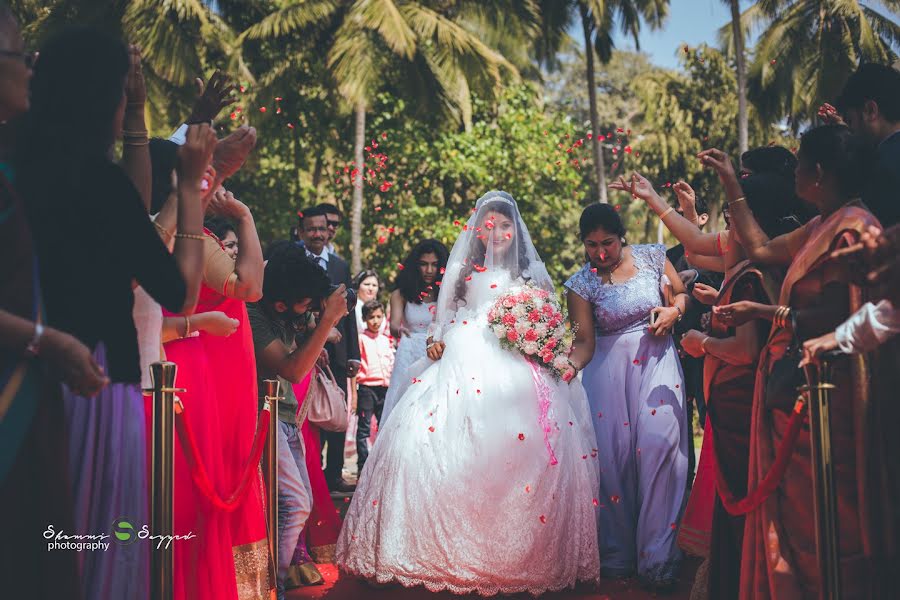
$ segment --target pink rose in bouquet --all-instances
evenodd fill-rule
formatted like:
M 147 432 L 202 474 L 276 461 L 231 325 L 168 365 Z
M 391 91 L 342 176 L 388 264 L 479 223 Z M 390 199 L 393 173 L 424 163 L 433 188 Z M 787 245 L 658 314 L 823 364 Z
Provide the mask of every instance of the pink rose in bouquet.
M 566 317 L 556 295 L 527 283 L 523 288 L 499 297 L 489 312 L 489 323 L 502 346 L 518 352 L 534 364 L 549 370 L 553 376 L 567 382 L 571 380 L 575 373 L 568 358 L 572 347 L 572 334 L 564 325 Z

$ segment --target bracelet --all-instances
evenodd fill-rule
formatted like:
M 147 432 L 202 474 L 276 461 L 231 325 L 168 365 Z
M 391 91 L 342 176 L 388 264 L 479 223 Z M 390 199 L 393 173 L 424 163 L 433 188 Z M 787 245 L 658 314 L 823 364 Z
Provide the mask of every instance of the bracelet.
M 124 137 L 145 137 L 149 134 L 147 130 L 130 130 L 122 129 L 122 133 Z
M 145 146 L 149 145 L 149 139 L 145 137 L 145 138 L 141 139 L 135 138 L 127 138 L 123 140 L 123 146 Z
M 188 315 L 184 315 L 185 323 L 185 332 L 182 338 L 186 338 L 191 334 L 190 318 Z
M 40 323 L 36 321 L 34 334 L 32 339 L 26 347 L 25 352 L 26 355 L 32 357 L 38 357 L 40 342 L 44 333 L 45 327 Z
M 673 306 L 679 313 L 679 315 L 677 319 L 677 322 L 679 322 L 683 319 L 684 315 L 684 314 L 681 308 L 676 305 L 673 304 Z
M 667 215 L 675 210 L 671 205 L 668 209 L 659 215 L 660 220 L 664 219 Z
M 708 354 L 708 352 L 706 348 L 706 344 L 710 338 L 710 336 L 706 335 L 700 344 L 700 347 L 704 354 Z
M 728 202 L 728 205 L 731 206 L 736 204 L 742 201 L 746 201 L 745 195 L 740 197 L 734 200 Z
M 163 227 L 156 221 L 151 221 L 159 233 L 167 238 L 172 238 L 173 234 Z
M 205 241 L 206 237 L 204 235 L 185 233 L 181 233 L 179 232 L 174 234 L 174 238 L 191 239 Z
M 789 306 L 779 306 L 776 310 L 775 315 L 773 319 L 773 323 L 776 327 L 781 328 L 785 328 L 788 319 L 791 313 L 791 310 Z

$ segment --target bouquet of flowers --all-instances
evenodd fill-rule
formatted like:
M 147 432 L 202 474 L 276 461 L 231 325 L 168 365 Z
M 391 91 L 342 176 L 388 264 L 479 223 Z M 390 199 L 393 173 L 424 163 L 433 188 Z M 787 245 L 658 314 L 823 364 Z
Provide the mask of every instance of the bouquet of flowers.
M 530 361 L 548 369 L 553 376 L 567 382 L 574 377 L 575 371 L 568 358 L 572 348 L 572 336 L 565 326 L 566 317 L 557 299 L 547 291 L 530 284 L 521 287 L 499 297 L 487 315 L 494 333 L 503 347 L 520 352 Z

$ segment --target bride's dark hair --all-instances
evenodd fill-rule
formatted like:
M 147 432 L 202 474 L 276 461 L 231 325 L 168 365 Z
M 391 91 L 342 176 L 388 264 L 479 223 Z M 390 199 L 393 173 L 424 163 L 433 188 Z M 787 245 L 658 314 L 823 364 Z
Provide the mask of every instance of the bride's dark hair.
M 485 215 L 491 212 L 500 214 L 510 219 L 515 225 L 515 232 L 514 249 L 508 250 L 507 257 L 515 250 L 517 259 L 511 276 L 513 280 L 525 275 L 525 280 L 529 279 L 527 272 L 530 262 L 527 256 L 525 237 L 520 227 L 520 218 L 511 202 L 501 198 L 500 200 L 488 200 L 479 210 L 480 214 Z M 483 267 L 487 250 L 486 243 L 478 236 L 472 236 L 472 241 L 456 285 L 454 300 L 461 305 L 465 303 L 465 297 L 467 289 L 467 279 L 475 269 L 475 267 Z M 481 227 L 480 223 L 475 227 Z

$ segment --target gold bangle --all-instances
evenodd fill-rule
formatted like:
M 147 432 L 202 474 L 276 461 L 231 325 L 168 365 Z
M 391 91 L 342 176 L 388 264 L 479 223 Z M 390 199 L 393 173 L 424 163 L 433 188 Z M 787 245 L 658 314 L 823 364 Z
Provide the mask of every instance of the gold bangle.
M 190 239 L 205 241 L 206 237 L 203 235 L 194 234 L 186 233 L 179 233 L 181 232 L 173 234 L 175 238 Z
M 127 138 L 123 140 L 123 146 L 145 146 L 149 145 L 149 141 L 147 138 L 143 138 L 143 140 Z
M 660 220 L 664 219 L 667 215 L 675 210 L 674 207 L 670 206 L 667 210 L 660 214 L 659 217 Z
M 188 315 L 184 315 L 185 323 L 185 331 L 183 335 L 182 334 L 182 338 L 187 338 L 190 334 L 191 330 L 190 323 L 190 319 Z
M 728 202 L 728 205 L 731 206 L 740 202 L 746 200 L 745 196 L 742 196 L 734 200 Z
M 129 136 L 133 137 L 138 136 L 147 136 L 149 131 L 145 130 L 129 130 L 123 129 L 122 132 L 123 136 Z
M 780 327 L 780 316 L 782 312 L 784 307 L 779 305 L 776 309 L 773 319 L 773 323 L 776 327 Z
M 711 337 L 707 334 L 701 342 L 700 347 L 704 354 L 708 354 L 708 352 L 706 348 L 706 344 L 710 338 Z

